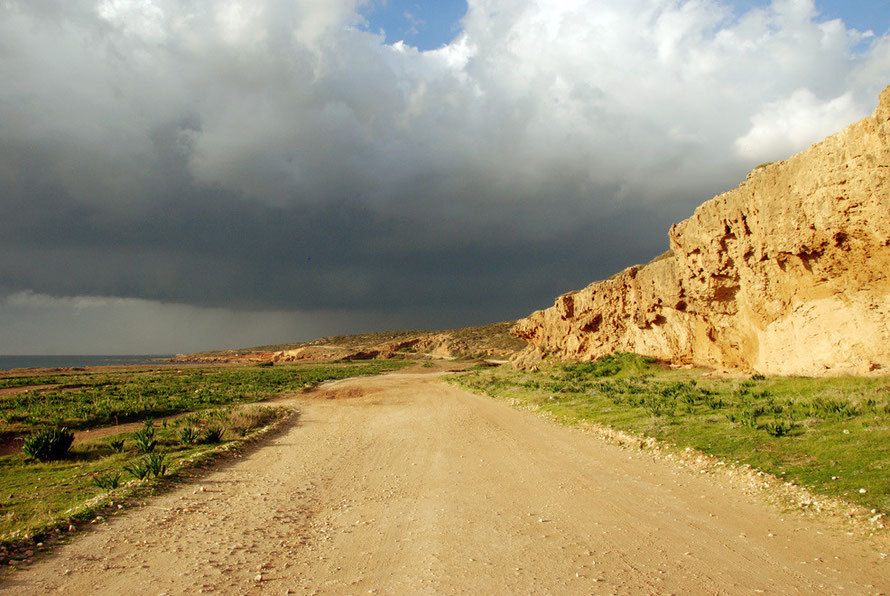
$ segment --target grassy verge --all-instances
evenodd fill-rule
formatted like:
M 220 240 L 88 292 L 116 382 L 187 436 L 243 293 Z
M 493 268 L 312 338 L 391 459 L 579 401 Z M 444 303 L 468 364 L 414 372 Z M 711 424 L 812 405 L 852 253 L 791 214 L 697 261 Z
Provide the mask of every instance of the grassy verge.
M 324 381 L 379 373 L 400 368 L 410 363 L 395 361 L 376 361 L 360 364 L 333 364 L 321 366 L 231 367 L 194 369 L 170 367 L 141 372 L 86 373 L 35 377 L 6 377 L 0 380 L 0 388 L 11 387 L 26 389 L 21 392 L 0 396 L 0 433 L 27 432 L 37 427 L 53 424 L 75 429 L 83 429 L 135 421 L 233 404 L 256 402 L 285 392 L 306 389 Z M 28 386 L 46 386 L 52 387 L 27 390 Z
M 289 409 L 251 403 L 290 391 L 307 388 L 326 380 L 380 373 L 406 365 L 395 361 L 343 365 L 196 369 L 167 369 L 143 372 L 99 373 L 60 377 L 30 377 L 36 390 L 0 397 L 0 434 L 7 437 L 14 433 L 33 436 L 45 428 L 96 428 L 110 421 L 139 421 L 142 428 L 75 443 L 61 458 L 42 461 L 21 450 L 0 457 L 0 561 L 46 538 L 64 531 L 70 524 L 87 519 L 113 499 L 120 501 L 220 451 L 240 444 L 292 414 Z M 9 387 L 28 387 L 28 376 L 11 380 Z M 177 418 L 159 423 L 151 421 L 156 415 L 181 414 Z M 56 387 L 36 389 L 47 384 Z
M 890 514 L 890 378 L 772 378 L 722 379 L 707 377 L 701 370 L 673 370 L 635 355 L 620 354 L 589 363 L 558 365 L 536 372 L 514 370 L 509 367 L 485 368 L 450 377 L 450 381 L 474 392 L 516 400 L 519 404 L 539 408 L 566 423 L 589 421 L 661 440 L 682 447 L 690 447 L 730 462 L 749 465 L 817 492 Z

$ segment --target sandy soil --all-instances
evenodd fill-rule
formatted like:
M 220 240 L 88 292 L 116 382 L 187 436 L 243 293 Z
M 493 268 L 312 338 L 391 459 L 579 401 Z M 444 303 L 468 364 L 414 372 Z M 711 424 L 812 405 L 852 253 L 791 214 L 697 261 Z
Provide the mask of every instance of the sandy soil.
M 792 514 L 784 514 L 720 480 L 681 469 L 671 463 L 601 442 L 592 436 L 442 383 L 435 375 L 395 374 L 336 382 L 293 400 L 302 412 L 300 422 L 256 451 L 106 523 L 0 583 L 3 593 L 189 593 L 213 591 L 225 593 L 535 593 L 539 594 L 821 592 L 881 593 L 890 591 L 890 563 L 870 544 Z

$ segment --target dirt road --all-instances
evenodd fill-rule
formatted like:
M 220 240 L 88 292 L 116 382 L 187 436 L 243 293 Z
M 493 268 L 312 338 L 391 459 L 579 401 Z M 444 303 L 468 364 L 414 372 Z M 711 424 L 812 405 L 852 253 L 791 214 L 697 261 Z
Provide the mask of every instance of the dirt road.
M 9 593 L 189 593 L 213 591 L 224 593 L 444 593 L 539 594 L 821 592 L 881 593 L 890 591 L 890 562 L 867 543 L 770 508 L 722 481 L 693 473 L 647 455 L 603 443 L 594 437 L 455 388 L 430 375 L 395 374 L 330 384 L 311 397 L 294 400 L 302 412 L 300 422 L 255 452 L 107 523 L 1 583 L 0 590 Z

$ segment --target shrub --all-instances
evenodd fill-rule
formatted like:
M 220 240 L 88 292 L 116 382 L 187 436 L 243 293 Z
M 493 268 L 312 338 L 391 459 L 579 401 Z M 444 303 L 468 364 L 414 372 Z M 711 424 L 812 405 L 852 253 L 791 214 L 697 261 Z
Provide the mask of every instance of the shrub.
M 723 399 L 718 396 L 707 394 L 705 398 L 705 402 L 711 410 L 717 410 L 722 408 L 726 405 Z
M 758 417 L 764 414 L 763 408 L 759 406 L 750 406 L 742 411 L 738 417 L 742 424 L 751 428 L 756 428 Z
M 166 473 L 167 467 L 164 454 L 160 453 L 151 453 L 146 457 L 145 464 L 150 474 L 156 477 L 160 477 Z
M 764 430 L 773 437 L 780 437 L 788 435 L 792 429 L 793 423 L 786 421 L 780 421 L 776 420 L 765 425 Z
M 651 414 L 655 417 L 660 417 L 666 414 L 668 415 L 672 415 L 676 404 L 670 399 L 662 399 L 661 396 L 651 396 L 647 404 Z
M 23 447 L 23 452 L 30 457 L 43 461 L 62 459 L 67 453 L 74 439 L 74 433 L 66 428 L 60 427 L 44 428 L 32 434 L 25 439 Z
M 192 425 L 188 425 L 181 428 L 179 432 L 179 436 L 180 442 L 184 445 L 191 445 L 197 442 L 198 438 L 198 434 Z
M 113 490 L 119 486 L 121 474 L 119 472 L 115 472 L 100 476 L 93 477 L 93 484 L 99 488 L 105 490 Z
M 221 442 L 224 430 L 218 426 L 210 426 L 205 429 L 202 439 L 202 442 L 206 444 L 216 444 Z
M 146 460 L 142 458 L 142 460 L 137 461 L 123 467 L 124 470 L 129 473 L 135 478 L 140 479 L 144 479 L 148 477 L 150 473 Z
M 109 440 L 109 446 L 111 447 L 112 451 L 116 453 L 120 453 L 124 451 L 125 439 L 121 438 L 117 438 Z
M 141 459 L 129 465 L 125 466 L 123 469 L 138 479 L 144 479 L 150 476 L 160 477 L 166 473 L 167 467 L 165 455 L 158 452 L 154 452 L 147 455 Z
M 148 453 L 152 452 L 157 444 L 155 437 L 155 431 L 150 422 L 146 422 L 146 426 L 142 429 L 134 433 L 133 438 L 139 452 L 144 453 Z
M 841 400 L 834 400 L 828 399 L 820 407 L 821 412 L 837 418 L 845 418 L 857 416 L 862 412 L 856 404 Z

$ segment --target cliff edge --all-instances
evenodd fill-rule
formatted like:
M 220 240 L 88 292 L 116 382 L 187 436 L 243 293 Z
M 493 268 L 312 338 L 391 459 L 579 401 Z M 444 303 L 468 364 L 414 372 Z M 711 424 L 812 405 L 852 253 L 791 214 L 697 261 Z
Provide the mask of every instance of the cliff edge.
M 691 217 L 670 228 L 670 251 L 646 265 L 630 267 L 611 278 L 559 297 L 554 306 L 519 321 L 512 332 L 530 345 L 512 359 L 517 366 L 534 366 L 546 355 L 568 360 L 589 360 L 620 351 L 636 352 L 672 362 L 744 370 L 777 375 L 886 374 L 890 368 L 890 87 L 885 88 L 875 113 L 785 161 L 758 166 L 739 187 L 703 203 Z

